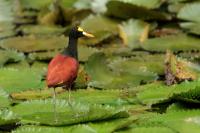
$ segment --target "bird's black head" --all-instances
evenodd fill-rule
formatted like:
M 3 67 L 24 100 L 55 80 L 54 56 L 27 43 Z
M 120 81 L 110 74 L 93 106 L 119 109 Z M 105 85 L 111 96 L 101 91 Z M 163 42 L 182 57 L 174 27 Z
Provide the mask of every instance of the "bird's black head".
M 80 37 L 85 37 L 83 36 L 88 37 L 93 37 L 95 36 L 91 34 L 86 32 L 81 28 L 77 26 L 75 27 L 73 27 L 70 32 L 69 35 L 69 37 L 78 39 Z

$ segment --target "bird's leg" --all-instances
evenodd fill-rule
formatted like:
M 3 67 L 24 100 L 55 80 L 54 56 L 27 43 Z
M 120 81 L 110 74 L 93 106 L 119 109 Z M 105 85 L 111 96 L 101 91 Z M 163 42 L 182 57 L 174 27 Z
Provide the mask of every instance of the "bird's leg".
M 54 116 L 54 120 L 56 124 L 58 121 L 56 107 L 56 92 L 54 87 L 53 89 L 53 102 Z
M 71 108 L 72 108 L 71 95 L 71 84 L 68 88 L 68 103 Z

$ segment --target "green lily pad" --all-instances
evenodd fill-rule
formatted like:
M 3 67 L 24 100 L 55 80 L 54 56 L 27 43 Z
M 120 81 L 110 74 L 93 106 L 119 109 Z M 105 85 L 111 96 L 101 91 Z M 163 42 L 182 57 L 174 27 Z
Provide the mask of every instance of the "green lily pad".
M 107 4 L 108 0 L 96 0 L 92 1 L 88 0 L 78 0 L 75 4 L 74 2 L 74 7 L 78 9 L 91 9 L 93 12 L 98 13 L 104 13 L 106 10 L 106 2 Z
M 144 3 L 151 3 L 151 1 L 147 1 L 141 0 L 143 1 L 137 0 L 132 1 L 120 0 L 112 0 L 107 3 L 107 10 L 106 14 L 110 16 L 112 16 L 123 19 L 136 18 L 138 18 L 146 20 L 170 20 L 171 18 L 171 16 L 170 15 L 163 12 L 153 11 L 155 10 L 150 10 L 147 8 L 148 6 L 143 7 L 145 6 L 143 5 L 151 5 L 148 7 L 152 7 L 151 4 L 146 4 Z M 153 4 L 157 3 L 156 0 L 152 0 L 154 1 L 155 1 Z M 137 3 L 134 3 L 135 2 Z M 157 7 L 157 4 L 156 5 Z M 141 6 L 138 6 L 139 5 Z
M 38 61 L 46 60 L 50 60 L 55 56 L 57 56 L 55 55 L 61 52 L 61 50 L 53 50 L 53 51 L 39 52 L 34 52 L 29 54 L 28 57 L 29 59 L 34 61 L 35 60 L 40 60 Z
M 119 133 L 131 133 L 129 132 L 138 133 L 175 133 L 173 130 L 167 127 L 163 127 L 156 126 L 152 127 L 137 127 L 133 128 L 123 131 L 116 132 Z
M 93 34 L 94 34 L 95 37 L 94 38 L 90 38 L 88 39 L 84 38 L 80 39 L 80 44 L 82 44 L 93 45 L 98 43 L 106 39 L 112 35 L 116 35 L 117 33 L 117 23 L 114 21 L 106 17 L 99 15 L 90 15 L 81 22 L 81 27 L 87 31 Z
M 17 117 L 12 111 L 5 109 L 4 110 L 0 110 L 0 124 L 1 126 L 10 124 L 14 124 L 14 123 L 18 122 L 18 118 Z
M 30 35 L 32 36 L 15 37 L 2 40 L 1 39 L 0 46 L 6 49 L 14 49 L 23 52 L 27 52 L 42 51 L 53 50 L 63 48 L 65 47 L 67 40 L 67 38 L 63 36 L 43 36 L 37 37 L 39 36 Z
M 12 3 L 13 5 L 12 1 L 2 0 L 0 0 L 0 12 L 1 10 L 0 19 L 0 23 L 1 21 L 8 22 L 12 22 L 14 19 L 14 15 L 12 11 Z
M 154 9 L 160 7 L 160 5 L 164 2 L 160 0 L 148 0 L 150 1 L 142 0 L 117 0 L 119 1 L 126 2 L 124 3 L 129 3 L 139 6 L 144 7 L 150 9 Z
M 78 103 L 71 103 L 71 105 L 70 105 L 64 100 L 57 100 L 56 102 L 57 118 L 58 122 L 55 122 L 53 108 L 53 101 L 51 100 L 36 100 L 28 102 L 24 102 L 18 105 L 14 106 L 11 110 L 19 116 L 21 117 L 21 122 L 24 123 L 35 123 L 49 125 L 68 125 L 86 122 L 104 120 L 108 119 L 121 118 L 127 117 L 130 115 L 123 109 L 118 109 L 108 106 L 93 105 L 89 105 Z M 40 110 L 37 109 L 40 108 Z
M 26 0 L 20 0 L 20 3 L 23 8 L 30 9 L 40 9 L 51 4 L 52 0 L 42 0 L 44 1 L 36 0 L 32 1 Z
M 42 35 L 60 35 L 67 29 L 60 27 L 53 26 L 37 25 L 26 25 L 22 26 L 18 29 L 20 30 L 24 33 L 23 34 L 27 35 L 27 34 Z
M 199 81 L 197 80 L 198 81 L 187 82 L 187 81 L 180 84 L 175 84 L 171 86 L 167 86 L 162 83 L 151 84 L 149 85 L 143 86 L 143 90 L 141 92 L 137 93 L 137 97 L 139 101 L 140 101 L 144 104 L 150 105 L 158 103 L 161 101 L 163 101 L 172 98 L 173 95 L 175 95 L 190 91 L 190 90 L 194 90 L 198 85 L 199 87 Z
M 105 64 L 109 64 L 108 63 L 107 57 L 104 54 L 100 53 L 98 53 L 91 56 L 85 66 L 87 72 L 90 78 L 88 85 L 94 87 L 105 89 L 116 89 L 127 88 L 139 85 L 143 80 L 143 82 L 147 82 L 154 81 L 157 77 L 157 75 L 151 72 L 145 71 L 147 70 L 138 69 L 134 71 L 131 68 L 122 70 L 123 69 L 117 70 L 116 68 L 116 71 L 112 72 L 108 66 Z
M 23 53 L 20 53 L 16 51 L 10 50 L 4 51 L 6 50 L 0 50 L 0 66 L 1 68 L 4 64 L 9 63 L 17 62 L 21 61 L 25 59 L 25 57 Z
M 200 2 L 196 2 L 188 4 L 187 4 L 182 8 L 181 9 L 178 14 L 177 16 L 178 18 L 190 21 L 196 22 L 200 22 L 200 13 L 199 15 L 200 9 Z
M 0 89 L 0 109 L 3 108 L 8 107 L 10 105 L 10 101 L 9 96 L 1 87 Z
M 0 69 L 0 76 L 1 74 L 0 80 L 0 84 L 1 88 L 3 88 L 6 92 L 10 93 L 24 91 L 24 90 L 39 89 L 44 87 L 44 82 L 41 81 L 42 77 L 42 74 L 39 74 L 38 72 L 28 68 L 26 69 L 22 69 L 18 70 L 18 69 L 7 68 L 4 68 Z
M 82 133 L 86 133 L 109 132 L 113 132 L 118 130 L 122 128 L 128 127 L 135 119 L 133 118 L 120 118 L 122 119 L 118 119 L 110 120 L 106 122 L 98 122 L 86 124 L 81 124 L 69 126 L 63 127 L 53 127 L 47 126 L 29 125 L 25 125 L 20 127 L 12 132 L 13 133 L 41 133 L 45 132 L 52 133 L 58 133 L 56 132 L 63 133 L 69 132 L 72 133 L 76 133 L 80 132 Z
M 199 46 L 200 40 L 200 39 L 190 36 L 182 34 L 178 34 L 180 35 L 174 35 L 161 37 L 153 38 L 147 40 L 142 44 L 141 45 L 142 48 L 146 50 L 151 51 L 165 52 L 166 50 L 177 51 L 185 51 L 200 50 L 200 44 Z
M 185 29 L 190 33 L 197 34 L 195 35 L 200 35 L 200 23 L 198 22 L 199 23 L 193 22 L 195 23 L 191 22 L 182 22 L 184 23 L 180 23 L 180 26 Z

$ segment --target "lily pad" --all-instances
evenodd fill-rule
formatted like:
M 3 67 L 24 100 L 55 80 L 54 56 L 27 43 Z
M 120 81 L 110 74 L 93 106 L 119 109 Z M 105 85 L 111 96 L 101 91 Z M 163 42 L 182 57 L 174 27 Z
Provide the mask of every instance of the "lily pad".
M 145 70 L 138 70 L 133 71 L 133 69 L 120 70 L 112 72 L 108 66 L 105 64 L 108 64 L 107 59 L 105 55 L 101 53 L 97 53 L 90 57 L 86 65 L 85 64 L 86 71 L 88 74 L 90 78 L 89 83 L 88 85 L 91 86 L 104 89 L 116 89 L 127 88 L 139 85 L 142 81 L 147 82 L 154 81 L 157 77 L 157 75 L 151 72 L 149 72 Z
M 148 85 L 144 85 L 142 90 L 138 93 L 137 92 L 137 97 L 140 102 L 144 104 L 149 105 L 155 104 L 168 99 L 172 98 L 172 96 L 193 90 L 198 86 L 199 86 L 199 80 L 195 80 L 197 81 L 187 82 L 188 81 L 183 82 L 180 84 L 175 84 L 171 86 L 167 86 L 163 83 L 156 83 Z
M 193 22 L 195 23 L 191 22 L 182 22 L 184 23 L 180 23 L 180 26 L 185 29 L 190 33 L 198 35 L 200 35 L 200 23 L 197 23 Z
M 18 118 L 17 117 L 12 111 L 5 109 L 4 110 L 0 110 L 0 124 L 1 126 L 10 124 L 14 124 L 14 123 L 18 122 Z
M 5 39 L 0 42 L 0 46 L 6 49 L 14 49 L 23 52 L 27 52 L 42 51 L 53 50 L 63 48 L 65 47 L 67 40 L 67 38 L 63 36 L 40 36 L 40 37 L 32 35 L 30 36 L 16 37 Z
M 89 133 L 106 132 L 113 132 L 118 130 L 122 128 L 128 127 L 135 119 L 133 118 L 120 118 L 122 119 L 110 120 L 107 122 L 100 122 L 85 124 L 81 124 L 72 126 L 60 127 L 40 126 L 34 125 L 25 125 L 20 127 L 11 133 L 41 133 L 45 132 L 52 133 L 58 133 L 56 132 L 63 133 L 69 132 L 71 133 L 75 133 L 79 132 L 84 133 L 82 132 Z
M 1 87 L 0 89 L 0 109 L 3 108 L 8 107 L 10 105 L 10 101 L 9 96 Z
M 27 35 L 27 34 L 42 35 L 60 35 L 67 29 L 60 27 L 53 26 L 37 25 L 26 25 L 22 26 L 19 28 L 20 32 L 21 30 L 23 34 Z
M 182 34 L 178 34 L 180 35 L 174 35 L 162 37 L 152 38 L 147 40 L 142 44 L 141 45 L 142 48 L 146 50 L 151 51 L 165 52 L 166 50 L 177 51 L 185 51 L 200 50 L 200 44 L 199 46 L 200 40 L 200 39 L 190 36 Z
M 4 64 L 9 63 L 17 62 L 21 61 L 25 59 L 25 57 L 23 53 L 20 53 L 16 51 L 10 50 L 4 51 L 6 50 L 0 50 L 0 66 L 1 68 Z
M 53 50 L 53 51 L 39 52 L 34 52 L 29 54 L 28 57 L 29 59 L 33 61 L 36 60 L 42 61 L 45 60 L 50 60 L 57 54 L 61 52 L 61 50 Z
M 10 93 L 24 91 L 24 90 L 39 89 L 44 87 L 44 82 L 41 81 L 42 77 L 40 74 L 30 69 L 22 69 L 18 70 L 18 69 L 7 68 L 3 68 L 1 69 L 0 70 L 0 76 L 1 74 L 0 80 L 0 84 L 1 88 L 3 88 L 6 92 Z M 27 77 L 28 75 L 28 79 Z
M 14 15 L 12 11 L 12 1 L 0 0 L 0 12 L 1 10 L 0 19 L 0 23 L 1 21 L 8 22 L 12 22 L 14 19 Z
M 144 5 L 145 3 L 149 3 L 153 0 L 149 1 L 146 1 L 135 0 L 132 2 L 133 1 L 119 0 L 112 0 L 107 3 L 107 10 L 106 14 L 110 16 L 112 16 L 123 19 L 136 18 L 138 18 L 146 20 L 170 20 L 171 18 L 171 16 L 170 15 L 163 12 L 153 11 L 155 10 L 150 10 L 146 7 L 142 6 L 137 6 L 140 5 Z M 137 1 L 138 4 L 133 3 L 136 1 Z M 149 5 L 151 4 L 146 4 Z M 156 5 L 157 7 L 157 4 Z
M 200 22 L 200 13 L 199 15 L 200 9 L 200 2 L 193 2 L 195 3 L 186 4 L 179 12 L 177 16 L 178 18 L 190 21 L 196 22 Z
M 80 44 L 82 44 L 93 45 L 98 43 L 106 39 L 112 35 L 116 35 L 117 33 L 117 23 L 114 21 L 106 17 L 99 15 L 90 15 L 81 22 L 81 27 L 91 33 L 94 34 L 95 38 L 85 39 L 80 39 Z
M 15 106 L 11 110 L 19 116 L 21 117 L 21 122 L 24 123 L 35 123 L 49 125 L 69 125 L 84 122 L 96 121 L 117 118 L 121 118 L 128 117 L 129 115 L 126 111 L 122 109 L 117 109 L 109 106 L 103 107 L 105 106 L 95 105 L 89 105 L 78 103 L 71 103 L 71 105 L 70 105 L 64 100 L 58 100 L 56 101 L 57 117 L 58 121 L 56 122 L 54 121 L 53 102 L 52 100 L 33 100 L 35 101 L 25 102 Z M 37 109 L 40 108 L 40 110 Z

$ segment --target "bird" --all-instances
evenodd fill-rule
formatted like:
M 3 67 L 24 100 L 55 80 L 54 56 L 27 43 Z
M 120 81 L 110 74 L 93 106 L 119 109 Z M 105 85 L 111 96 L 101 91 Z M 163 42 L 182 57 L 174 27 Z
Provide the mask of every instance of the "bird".
M 68 46 L 64 48 L 64 50 L 60 53 L 55 56 L 50 62 L 48 66 L 47 73 L 46 81 L 48 88 L 53 88 L 54 109 L 54 115 L 55 121 L 57 121 L 56 106 L 56 95 L 55 88 L 58 87 L 63 87 L 64 89 L 68 89 L 69 93 L 68 96 L 68 102 L 71 106 L 70 97 L 70 92 L 72 85 L 74 82 L 77 76 L 79 67 L 78 56 L 78 50 L 77 48 L 78 38 L 83 37 L 87 37 L 91 38 L 95 36 L 90 33 L 85 32 L 81 27 L 77 26 L 76 26 L 72 28 L 69 33 L 69 37 Z

